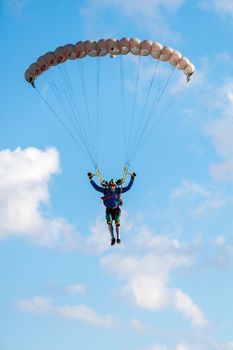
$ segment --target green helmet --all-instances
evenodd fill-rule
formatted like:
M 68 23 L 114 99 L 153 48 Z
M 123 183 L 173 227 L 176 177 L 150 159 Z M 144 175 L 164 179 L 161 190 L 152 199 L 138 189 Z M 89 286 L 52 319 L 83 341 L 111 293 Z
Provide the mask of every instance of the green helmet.
M 116 181 L 113 179 L 112 178 L 109 182 L 109 187 L 111 185 L 115 185 L 116 187 Z

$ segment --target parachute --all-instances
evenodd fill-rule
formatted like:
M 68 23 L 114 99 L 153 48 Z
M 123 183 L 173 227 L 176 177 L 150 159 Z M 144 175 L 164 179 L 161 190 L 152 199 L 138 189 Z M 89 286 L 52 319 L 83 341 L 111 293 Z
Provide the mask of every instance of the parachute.
M 99 180 L 102 180 L 99 171 L 99 157 L 105 141 L 106 135 L 100 135 L 104 124 L 108 123 L 114 127 L 118 125 L 120 129 L 117 133 L 121 134 L 125 152 L 123 181 L 131 163 L 150 135 L 155 124 L 162 118 L 174 97 L 169 89 L 170 84 L 176 85 L 180 77 L 172 79 L 176 72 L 182 71 L 188 82 L 195 70 L 194 65 L 178 51 L 172 48 L 150 40 L 141 40 L 133 38 L 110 39 L 80 41 L 75 44 L 67 44 L 44 54 L 28 67 L 25 73 L 25 78 L 36 90 L 39 96 L 46 104 L 58 121 L 95 167 Z M 117 143 L 121 137 L 117 136 Z M 111 142 L 111 134 L 108 142 Z

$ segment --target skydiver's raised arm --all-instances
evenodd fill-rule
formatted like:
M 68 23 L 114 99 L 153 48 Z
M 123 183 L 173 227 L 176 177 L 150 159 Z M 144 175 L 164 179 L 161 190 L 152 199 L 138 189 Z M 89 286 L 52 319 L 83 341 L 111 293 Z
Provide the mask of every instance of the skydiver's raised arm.
M 92 186 L 98 191 L 102 193 L 104 193 L 104 191 L 103 187 L 98 186 L 92 179 L 94 175 L 95 174 L 93 174 L 90 172 L 88 172 L 87 175 L 89 179 Z
M 98 186 L 92 179 L 90 182 L 91 184 L 94 188 L 96 190 L 99 192 L 104 193 L 104 191 L 103 187 Z
M 122 187 L 122 193 L 124 193 L 131 189 L 132 185 L 133 185 L 134 179 L 136 175 L 134 172 L 131 176 L 131 179 L 129 183 L 126 187 Z

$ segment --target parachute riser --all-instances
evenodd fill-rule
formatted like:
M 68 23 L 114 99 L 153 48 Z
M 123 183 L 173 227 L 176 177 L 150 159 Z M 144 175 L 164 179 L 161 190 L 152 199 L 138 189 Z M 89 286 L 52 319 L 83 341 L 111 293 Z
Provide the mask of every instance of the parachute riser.
M 96 174 L 93 175 L 97 176 L 98 179 L 101 185 L 102 185 L 103 181 L 104 181 L 101 176 L 99 168 L 97 166 L 96 170 Z
M 121 180 L 119 181 L 121 181 L 121 185 L 123 185 L 128 174 L 128 168 L 126 164 L 124 167 L 123 176 Z
M 128 167 L 125 165 L 122 178 L 117 180 L 116 183 L 117 187 L 122 187 L 126 179 L 127 175 L 133 176 L 131 175 L 134 175 L 128 172 Z M 98 180 L 102 187 L 108 187 L 108 181 L 102 179 L 99 168 L 97 166 L 95 174 L 94 173 L 90 175 L 95 176 L 99 179 Z

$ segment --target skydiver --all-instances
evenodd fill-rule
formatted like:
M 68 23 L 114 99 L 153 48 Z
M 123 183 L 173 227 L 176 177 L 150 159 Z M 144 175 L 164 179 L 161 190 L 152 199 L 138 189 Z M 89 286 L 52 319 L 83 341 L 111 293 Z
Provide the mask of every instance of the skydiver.
M 108 187 L 101 187 L 96 184 L 92 179 L 94 175 L 91 173 L 87 173 L 88 177 L 92 186 L 98 191 L 104 194 L 102 198 L 103 202 L 106 207 L 106 219 L 108 227 L 109 232 L 111 237 L 111 245 L 113 246 L 116 242 L 119 244 L 121 243 L 120 234 L 120 220 L 121 212 L 120 205 L 122 205 L 122 201 L 121 194 L 126 192 L 131 189 L 136 175 L 135 173 L 131 173 L 131 179 L 129 183 L 126 187 L 117 187 L 118 181 L 117 182 L 113 179 L 109 180 Z M 115 221 L 116 231 L 116 239 L 115 237 L 112 222 Z

